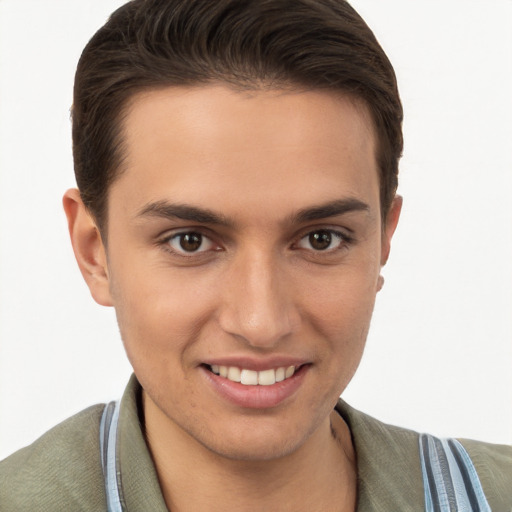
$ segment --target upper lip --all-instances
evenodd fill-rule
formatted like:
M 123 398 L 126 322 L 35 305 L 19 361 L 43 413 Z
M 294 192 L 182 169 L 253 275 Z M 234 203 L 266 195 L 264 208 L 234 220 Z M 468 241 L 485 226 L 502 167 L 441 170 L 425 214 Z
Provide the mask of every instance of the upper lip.
M 214 365 L 232 367 L 256 371 L 261 371 L 283 367 L 288 367 L 290 366 L 299 367 L 310 362 L 308 360 L 301 358 L 286 356 L 276 356 L 264 358 L 258 358 L 246 356 L 239 357 L 231 356 L 226 357 L 216 357 L 203 361 L 203 364 L 211 366 Z

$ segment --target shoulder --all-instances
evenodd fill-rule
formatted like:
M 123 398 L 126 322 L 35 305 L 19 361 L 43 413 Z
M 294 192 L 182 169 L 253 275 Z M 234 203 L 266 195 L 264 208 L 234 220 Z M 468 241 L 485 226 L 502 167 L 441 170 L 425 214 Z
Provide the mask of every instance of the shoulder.
M 49 431 L 31 445 L 16 452 L 0 463 L 0 500 L 2 511 L 7 512 L 22 510 L 82 511 L 103 509 L 105 501 L 99 442 L 99 425 L 104 405 L 95 405 L 66 420 Z
M 485 494 L 491 506 L 492 510 L 512 510 L 512 446 L 506 445 L 492 444 L 478 441 L 463 439 L 459 439 L 459 441 L 465 449 L 470 457 L 481 482 Z
M 473 460 L 476 467 L 485 464 L 491 471 L 504 471 L 508 470 L 509 477 L 512 476 L 512 452 L 512 446 L 508 445 L 493 444 L 484 442 L 466 439 L 457 439 L 464 447 Z
M 406 503 L 423 503 L 424 497 L 423 477 L 420 456 L 420 433 L 384 423 L 352 408 L 340 400 L 336 408 L 348 423 L 351 430 L 358 458 L 360 487 L 364 501 L 371 510 L 408 510 Z M 471 459 L 486 497 L 492 510 L 512 510 L 512 446 L 494 444 L 464 439 L 458 439 Z

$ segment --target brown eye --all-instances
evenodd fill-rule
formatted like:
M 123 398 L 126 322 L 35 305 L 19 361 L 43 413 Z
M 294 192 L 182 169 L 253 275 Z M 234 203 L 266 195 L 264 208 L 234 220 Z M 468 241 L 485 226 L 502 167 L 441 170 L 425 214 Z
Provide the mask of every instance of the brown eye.
M 296 246 L 301 249 L 305 249 L 316 252 L 322 251 L 329 252 L 334 251 L 350 243 L 351 239 L 346 235 L 335 230 L 327 229 L 317 229 L 319 230 L 312 231 L 308 233 L 299 240 Z
M 217 247 L 212 240 L 198 232 L 189 231 L 191 232 L 184 232 L 178 233 L 168 239 L 166 242 L 174 252 L 182 255 L 186 254 L 201 253 L 213 250 Z
M 330 247 L 332 240 L 332 236 L 331 232 L 324 230 L 319 231 L 315 232 L 309 234 L 309 243 L 312 248 L 319 251 L 328 249 Z
M 196 251 L 201 247 L 202 243 L 202 235 L 198 233 L 187 233 L 179 235 L 179 239 L 180 247 L 187 252 L 192 252 Z

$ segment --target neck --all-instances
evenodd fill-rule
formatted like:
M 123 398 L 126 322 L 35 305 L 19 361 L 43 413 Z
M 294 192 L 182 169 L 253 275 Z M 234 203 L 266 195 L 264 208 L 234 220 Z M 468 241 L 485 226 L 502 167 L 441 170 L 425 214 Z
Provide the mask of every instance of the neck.
M 256 500 L 259 510 L 286 512 L 291 511 L 354 511 L 356 500 L 356 473 L 355 456 L 348 427 L 337 413 L 333 412 L 299 449 L 283 457 L 270 460 L 234 460 L 218 455 L 199 443 L 167 418 L 146 395 L 144 401 L 147 442 L 155 464 L 166 505 L 173 512 L 198 512 L 220 509 L 224 512 L 236 511 L 240 512 L 253 511 Z

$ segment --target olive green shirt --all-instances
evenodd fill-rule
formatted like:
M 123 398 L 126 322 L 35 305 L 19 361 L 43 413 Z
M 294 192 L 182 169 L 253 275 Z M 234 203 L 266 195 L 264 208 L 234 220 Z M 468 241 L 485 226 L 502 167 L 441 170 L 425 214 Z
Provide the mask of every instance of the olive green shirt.
M 15 453 L 0 463 L 0 512 L 36 511 L 96 512 L 106 510 L 104 482 L 100 458 L 99 427 L 104 405 L 97 405 L 87 409 L 56 426 L 31 445 Z M 424 510 L 424 493 L 418 446 L 418 434 L 412 431 L 384 424 L 352 408 L 340 400 L 336 408 L 350 427 L 357 456 L 358 478 L 358 512 Z M 133 375 L 122 398 L 119 422 L 118 467 L 120 474 L 121 500 L 124 510 L 131 512 L 167 512 L 154 466 L 145 441 L 140 419 L 140 385 Z M 512 447 L 465 440 L 460 440 L 472 459 L 491 509 L 496 512 L 510 512 L 512 508 Z

